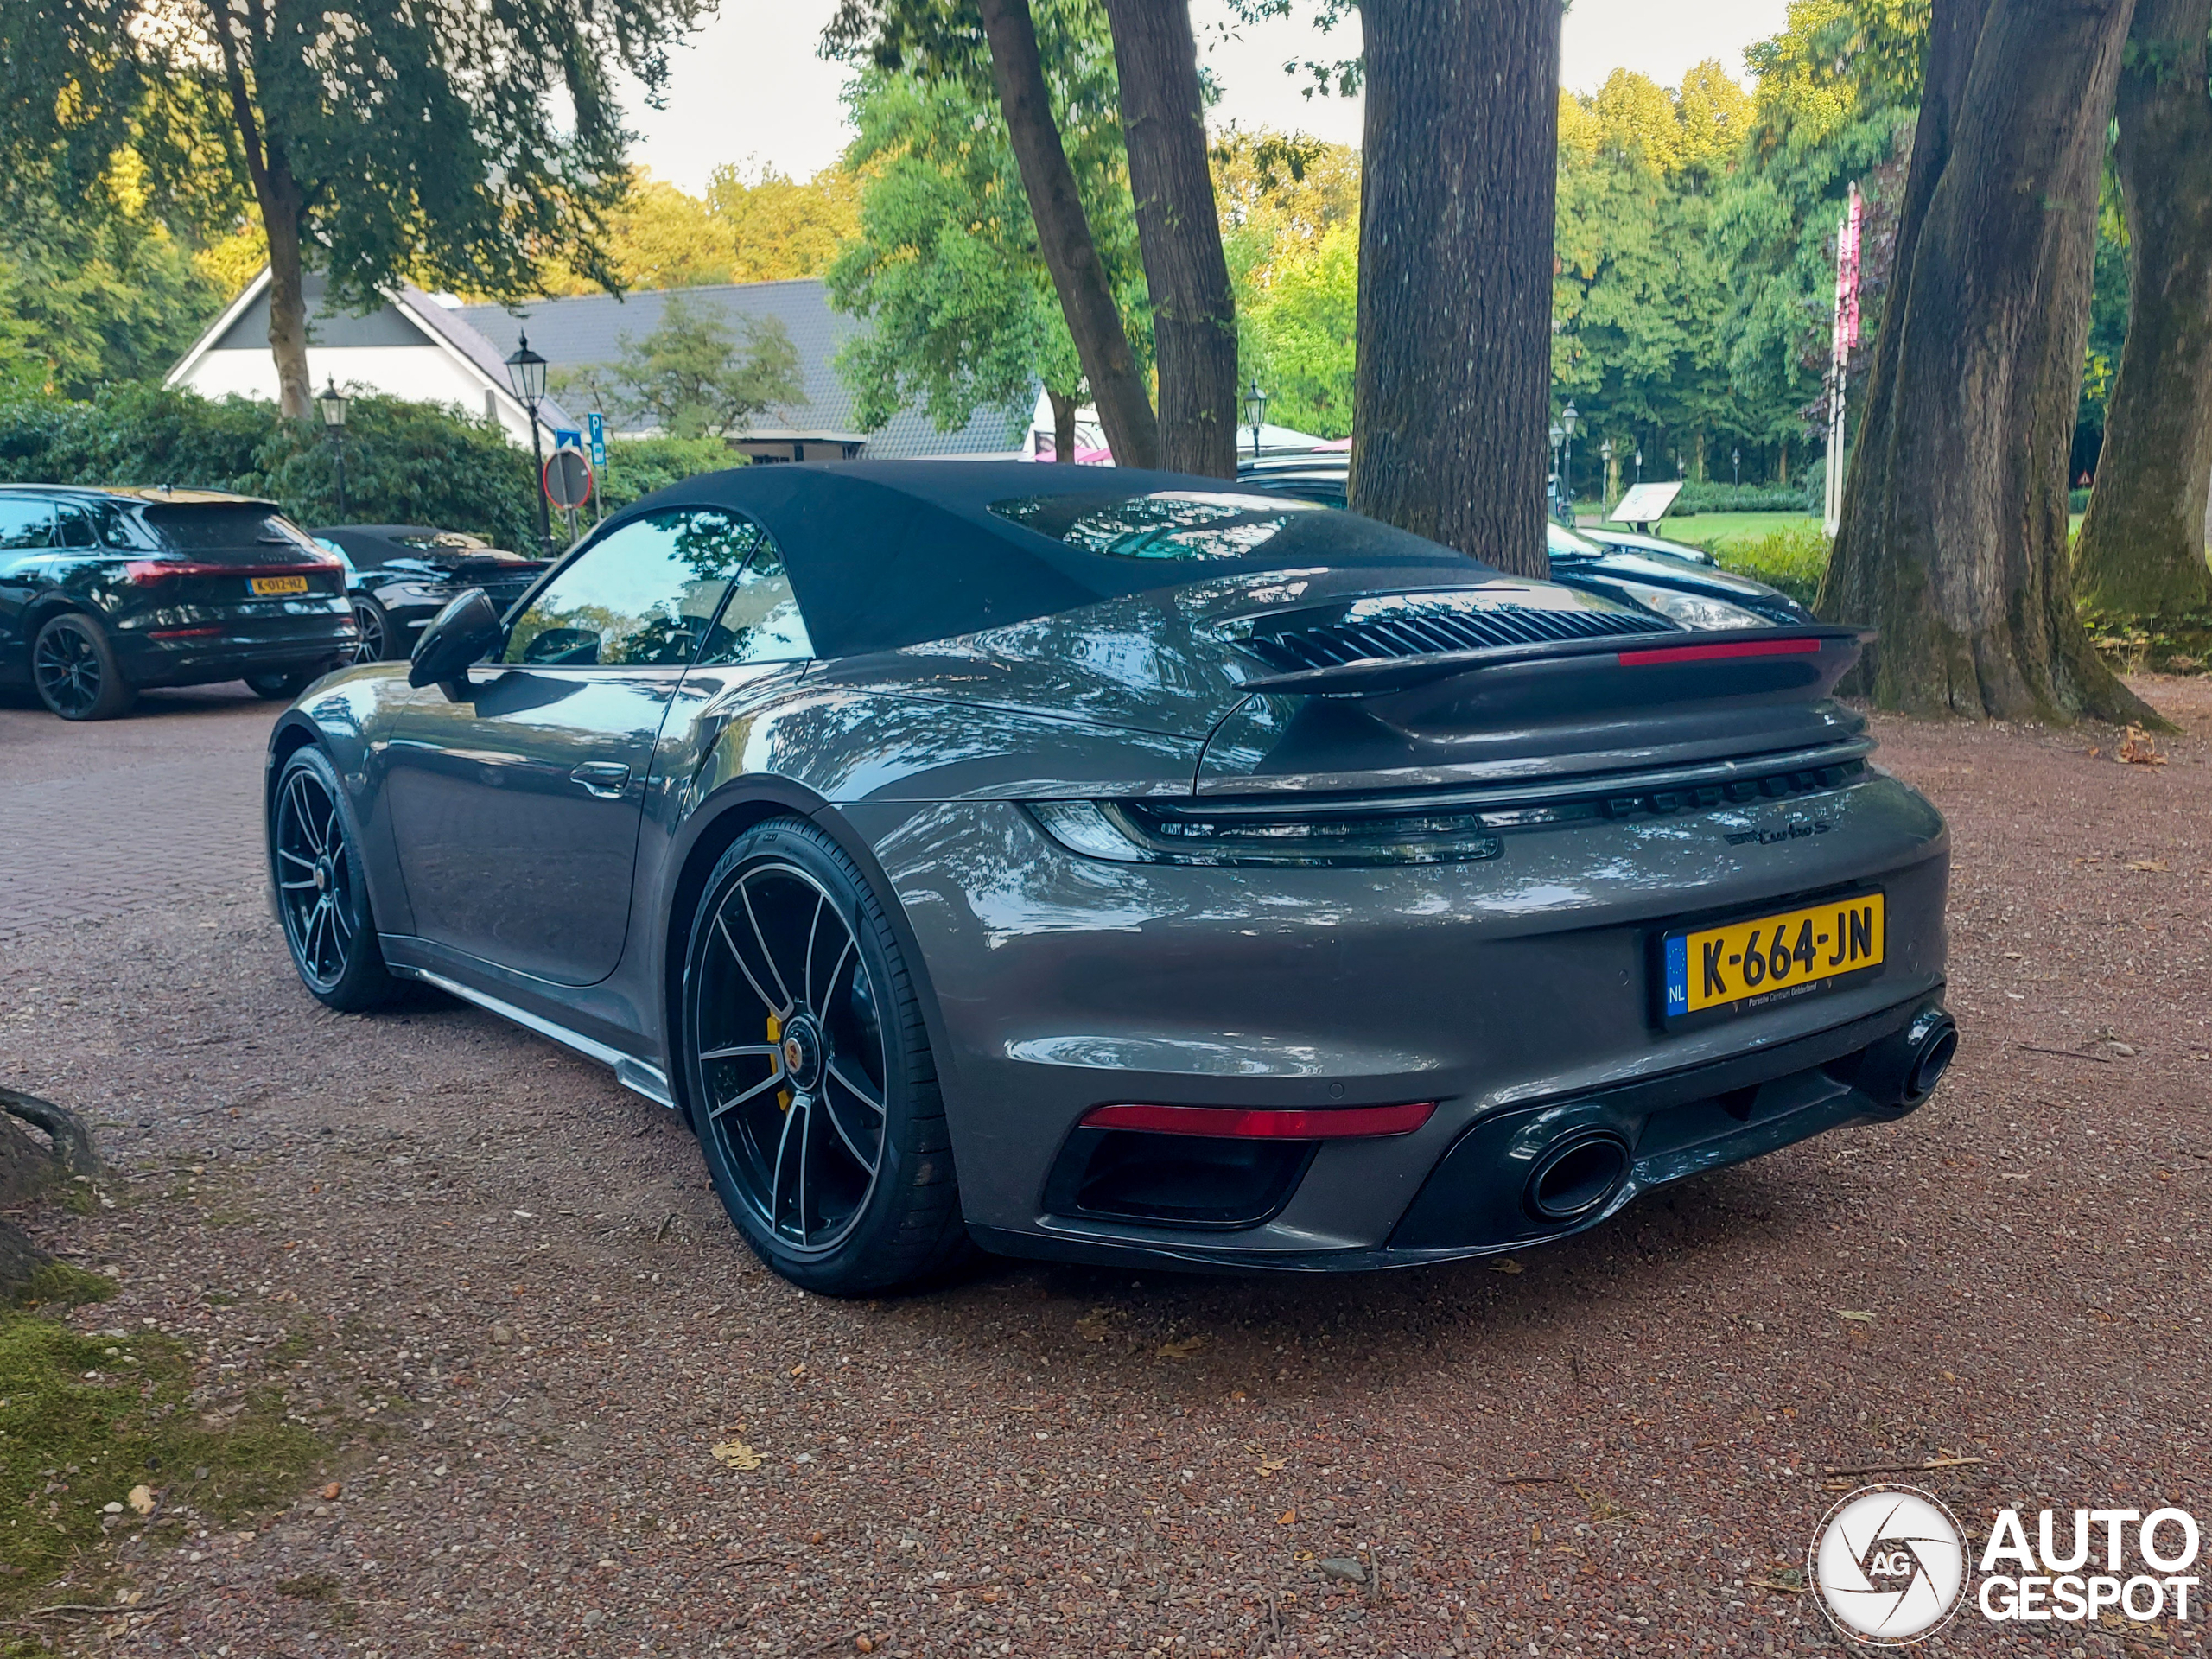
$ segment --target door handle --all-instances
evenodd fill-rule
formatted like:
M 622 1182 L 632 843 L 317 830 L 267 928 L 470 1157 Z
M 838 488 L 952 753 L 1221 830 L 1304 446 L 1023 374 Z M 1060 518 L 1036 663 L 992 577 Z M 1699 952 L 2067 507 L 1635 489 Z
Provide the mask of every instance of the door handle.
M 606 798 L 620 798 L 630 776 L 631 769 L 626 764 L 607 761 L 594 761 L 579 765 L 570 774 L 572 780 L 580 784 L 590 793 Z

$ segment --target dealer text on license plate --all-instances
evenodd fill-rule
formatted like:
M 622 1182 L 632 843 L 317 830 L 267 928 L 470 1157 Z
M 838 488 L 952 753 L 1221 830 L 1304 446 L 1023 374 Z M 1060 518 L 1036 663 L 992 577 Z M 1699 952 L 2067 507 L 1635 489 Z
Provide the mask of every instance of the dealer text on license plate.
M 1664 1012 L 1669 1020 L 1708 1013 L 1760 1007 L 1880 966 L 1885 952 L 1885 895 L 1872 891 L 1801 909 L 1670 935 L 1664 939 Z
M 250 590 L 255 596 L 270 596 L 303 594 L 309 590 L 308 580 L 303 576 L 266 576 L 250 578 Z

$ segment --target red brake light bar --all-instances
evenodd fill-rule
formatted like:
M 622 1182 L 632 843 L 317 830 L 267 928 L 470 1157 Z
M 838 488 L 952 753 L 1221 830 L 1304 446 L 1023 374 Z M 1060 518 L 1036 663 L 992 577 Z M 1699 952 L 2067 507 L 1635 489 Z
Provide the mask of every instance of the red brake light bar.
M 1082 1118 L 1080 1128 L 1104 1129 L 1117 1128 L 1168 1134 L 1231 1138 L 1310 1140 L 1383 1137 L 1409 1134 L 1421 1128 L 1433 1113 L 1436 1103 L 1426 1102 L 1391 1105 L 1310 1109 L 1243 1109 L 1148 1104 L 1109 1104 L 1094 1108 Z
M 148 585 L 176 577 L 247 577 L 308 575 L 340 569 L 340 563 L 333 556 L 317 555 L 289 563 L 238 565 L 180 560 L 130 560 L 123 566 L 125 580 L 134 585 Z
M 1621 651 L 1618 655 L 1621 665 L 1631 666 L 1818 653 L 1823 644 L 1819 639 L 1754 639 L 1666 646 Z

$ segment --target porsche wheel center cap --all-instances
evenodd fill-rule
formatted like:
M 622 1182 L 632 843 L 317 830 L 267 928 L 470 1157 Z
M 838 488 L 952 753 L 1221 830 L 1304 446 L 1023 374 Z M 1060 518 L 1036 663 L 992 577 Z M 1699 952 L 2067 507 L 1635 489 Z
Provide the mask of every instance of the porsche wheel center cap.
M 784 1070 L 794 1087 L 803 1092 L 810 1092 L 819 1084 L 825 1049 L 819 1029 L 811 1020 L 802 1014 L 795 1015 L 782 1034 L 780 1048 Z
M 327 892 L 330 887 L 333 874 L 327 858 L 318 861 L 314 868 L 314 877 L 315 887 L 319 892 Z

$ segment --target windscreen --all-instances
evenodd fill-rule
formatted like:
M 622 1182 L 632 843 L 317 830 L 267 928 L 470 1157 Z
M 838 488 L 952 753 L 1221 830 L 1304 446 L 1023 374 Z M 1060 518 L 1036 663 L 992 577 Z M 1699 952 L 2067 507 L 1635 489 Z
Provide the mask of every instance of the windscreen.
M 326 556 L 310 538 L 271 506 L 249 503 L 157 505 L 148 509 L 144 518 L 167 548 L 208 563 L 246 564 L 322 562 Z

